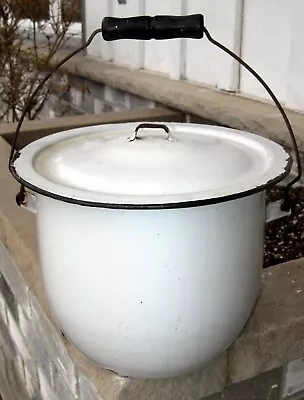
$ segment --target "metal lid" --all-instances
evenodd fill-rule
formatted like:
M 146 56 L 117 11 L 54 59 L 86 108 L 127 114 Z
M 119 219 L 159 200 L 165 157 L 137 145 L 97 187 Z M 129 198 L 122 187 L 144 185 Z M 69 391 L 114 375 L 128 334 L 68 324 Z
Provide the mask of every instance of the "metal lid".
M 75 202 L 79 201 L 91 203 L 131 206 L 159 205 L 214 200 L 234 195 L 240 197 L 244 193 L 261 190 L 270 182 L 274 182 L 284 177 L 290 169 L 290 159 L 288 153 L 279 145 L 265 138 L 249 133 L 216 126 L 176 123 L 170 123 L 165 126 L 140 128 L 135 132 L 138 123 L 95 126 L 62 132 L 41 139 L 25 147 L 14 164 L 17 172 L 22 179 L 38 188 Z

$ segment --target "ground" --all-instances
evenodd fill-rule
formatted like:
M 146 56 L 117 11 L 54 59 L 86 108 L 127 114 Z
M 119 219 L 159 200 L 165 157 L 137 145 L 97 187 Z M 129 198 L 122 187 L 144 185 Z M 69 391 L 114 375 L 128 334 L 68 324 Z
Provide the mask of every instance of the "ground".
M 291 190 L 292 197 L 294 208 L 292 215 L 281 219 L 270 222 L 266 225 L 265 244 L 264 268 L 299 258 L 304 257 L 304 188 L 302 185 Z M 282 198 L 283 189 L 279 187 L 274 187 L 267 192 L 267 201 L 275 201 Z

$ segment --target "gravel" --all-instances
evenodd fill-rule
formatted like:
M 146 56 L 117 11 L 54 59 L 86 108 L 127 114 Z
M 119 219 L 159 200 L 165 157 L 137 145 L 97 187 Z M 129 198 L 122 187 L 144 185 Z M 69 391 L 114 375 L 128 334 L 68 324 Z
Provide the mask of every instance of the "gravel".
M 278 220 L 272 221 L 266 224 L 265 246 L 264 257 L 264 268 L 265 268 L 299 258 L 304 257 L 304 187 L 299 186 L 291 189 L 291 197 L 295 203 L 294 211 L 292 215 Z M 266 202 L 282 199 L 282 188 L 278 187 L 274 187 L 267 192 Z

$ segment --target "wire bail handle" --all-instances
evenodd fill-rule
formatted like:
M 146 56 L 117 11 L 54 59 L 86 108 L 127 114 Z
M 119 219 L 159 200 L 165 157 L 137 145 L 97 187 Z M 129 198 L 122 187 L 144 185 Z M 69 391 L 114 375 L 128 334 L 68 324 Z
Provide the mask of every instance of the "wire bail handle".
M 21 184 L 20 191 L 17 195 L 16 200 L 19 205 L 25 201 L 25 188 L 26 184 L 17 173 L 13 164 L 20 154 L 17 144 L 18 137 L 26 114 L 31 106 L 35 98 L 43 86 L 54 73 L 71 58 L 85 49 L 89 46 L 96 35 L 102 33 L 103 39 L 109 41 L 125 39 L 144 40 L 150 40 L 152 39 L 161 40 L 177 38 L 184 38 L 201 39 L 205 35 L 209 42 L 217 47 L 236 60 L 257 79 L 267 92 L 277 107 L 284 121 L 291 138 L 293 148 L 297 164 L 298 174 L 284 187 L 284 200 L 281 207 L 282 211 L 288 211 L 291 209 L 290 188 L 302 178 L 302 168 L 299 150 L 294 133 L 287 115 L 279 101 L 273 92 L 267 84 L 253 68 L 248 65 L 245 61 L 211 36 L 204 24 L 204 16 L 200 14 L 192 14 L 194 15 L 180 16 L 160 15 L 155 17 L 145 16 L 122 18 L 107 17 L 102 20 L 102 27 L 93 31 L 88 40 L 80 47 L 64 58 L 41 80 L 28 100 L 22 113 L 17 125 L 11 149 L 9 160 L 9 170 L 16 180 Z M 133 140 L 136 139 L 139 127 L 137 127 Z

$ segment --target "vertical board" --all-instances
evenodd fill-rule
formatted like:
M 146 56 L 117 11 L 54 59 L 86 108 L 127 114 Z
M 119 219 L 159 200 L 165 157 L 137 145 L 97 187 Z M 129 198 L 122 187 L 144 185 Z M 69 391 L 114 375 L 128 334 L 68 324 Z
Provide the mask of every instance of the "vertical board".
M 118 64 L 127 66 L 134 69 L 138 69 L 143 67 L 144 49 L 144 45 L 143 41 L 131 40 L 127 40 L 126 39 L 113 42 L 113 52 L 114 62 Z M 116 0 L 112 0 L 113 16 L 116 17 L 129 17 L 141 15 L 144 13 L 144 0 L 126 0 L 122 1 Z
M 109 2 L 113 0 L 104 0 L 100 1 L 96 0 L 85 0 L 85 12 L 86 40 L 94 30 L 101 27 L 102 19 L 107 16 L 110 16 L 110 11 Z M 111 50 L 112 43 L 104 41 L 101 34 L 97 35 L 93 41 L 87 49 L 87 54 L 96 57 L 100 57 L 106 61 L 110 60 L 111 56 Z
M 290 49 L 288 68 L 287 95 L 286 105 L 291 108 L 304 111 L 304 26 L 303 22 L 304 10 L 304 4 L 303 0 L 290 0 L 291 14 L 291 26 Z
M 290 27 L 291 5 L 292 1 L 288 0 L 245 0 L 244 7 L 243 33 L 242 42 L 242 56 L 244 60 L 256 70 L 269 85 L 279 99 L 284 102 L 286 101 L 286 84 L 288 72 L 288 62 L 290 47 Z M 244 94 L 269 100 L 269 96 L 255 78 L 241 67 L 241 82 L 240 86 L 241 90 Z
M 148 70 L 165 74 L 174 79 L 180 79 L 181 53 L 181 39 L 173 39 L 175 40 L 155 41 L 149 41 L 145 42 L 144 63 L 144 68 Z M 145 14 L 153 16 L 158 14 L 167 15 L 182 15 L 182 0 L 145 0 Z
M 203 38 L 202 40 L 187 39 L 186 46 L 186 78 L 191 81 L 199 82 L 205 84 L 221 89 L 234 91 L 238 89 L 239 65 L 230 57 Z M 205 16 L 205 25 L 213 38 L 221 42 L 227 47 L 238 54 L 240 50 L 240 43 L 242 20 L 242 8 L 243 0 L 187 0 L 187 14 L 200 13 Z

